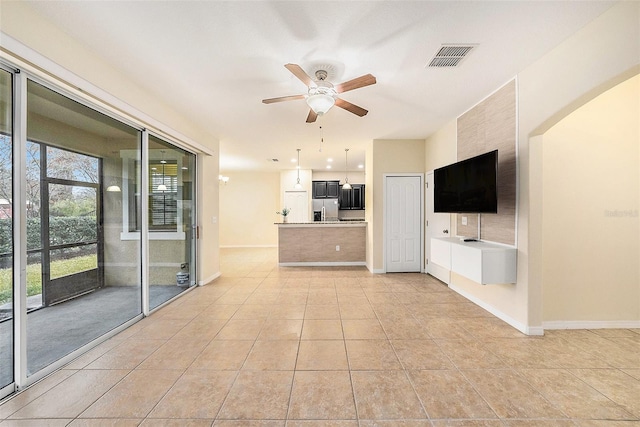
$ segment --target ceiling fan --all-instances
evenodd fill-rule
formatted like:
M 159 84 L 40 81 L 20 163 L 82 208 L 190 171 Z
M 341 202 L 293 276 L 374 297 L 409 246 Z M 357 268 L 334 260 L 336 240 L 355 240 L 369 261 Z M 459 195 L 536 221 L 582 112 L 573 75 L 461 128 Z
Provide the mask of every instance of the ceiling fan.
M 320 69 L 315 72 L 315 79 L 312 79 L 298 64 L 286 64 L 285 67 L 308 87 L 308 93 L 304 94 L 264 99 L 261 102 L 268 104 L 292 100 L 305 99 L 310 108 L 306 121 L 308 123 L 316 122 L 317 116 L 325 114 L 333 105 L 335 105 L 361 117 L 367 114 L 367 110 L 338 97 L 339 94 L 352 90 L 371 85 L 376 83 L 376 78 L 372 74 L 367 74 L 340 84 L 334 86 L 332 83 L 326 80 L 328 75 L 327 71 Z

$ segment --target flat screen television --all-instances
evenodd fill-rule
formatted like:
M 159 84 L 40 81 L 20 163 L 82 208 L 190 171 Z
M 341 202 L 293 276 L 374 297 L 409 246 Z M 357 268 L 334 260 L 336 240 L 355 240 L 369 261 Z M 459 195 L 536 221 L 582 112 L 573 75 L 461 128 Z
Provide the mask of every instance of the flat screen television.
M 497 213 L 497 206 L 498 202 L 497 193 L 498 149 L 490 152 L 440 168 L 434 170 L 434 211 L 444 213 Z

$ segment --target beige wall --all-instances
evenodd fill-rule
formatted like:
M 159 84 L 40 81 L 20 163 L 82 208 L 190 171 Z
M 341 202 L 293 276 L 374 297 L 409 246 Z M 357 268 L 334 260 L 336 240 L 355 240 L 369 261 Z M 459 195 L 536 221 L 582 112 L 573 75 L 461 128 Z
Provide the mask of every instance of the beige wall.
M 314 171 L 312 177 L 313 181 L 338 180 L 342 184 L 344 184 L 345 175 L 345 171 Z M 352 172 L 348 172 L 348 177 L 349 183 L 354 184 L 365 184 L 365 173 L 362 171 Z
M 224 172 L 230 179 L 227 185 L 220 185 L 220 243 L 221 247 L 246 246 L 277 246 L 278 242 L 277 233 L 277 227 L 273 223 L 281 221 L 281 217 L 275 213 L 281 210 L 284 205 L 284 192 L 294 190 L 294 186 L 297 180 L 297 170 L 292 170 L 277 172 Z M 314 173 L 310 170 L 300 170 L 300 180 L 304 190 L 308 191 L 309 201 L 309 207 L 308 216 L 311 221 L 312 180 L 338 179 L 334 173 Z M 358 214 L 345 211 L 344 216 L 364 217 L 364 213 L 360 210 Z M 252 207 L 239 213 L 237 206 Z M 353 173 L 355 180 L 360 175 L 364 181 L 364 173 Z
M 536 334 L 542 333 L 543 310 L 542 273 L 544 268 L 543 255 L 543 190 L 542 185 L 543 155 L 540 135 L 568 114 L 599 94 L 637 73 L 640 66 L 640 29 L 638 18 L 640 14 L 640 2 L 620 2 L 517 75 L 518 111 L 518 240 L 517 283 L 513 285 L 492 285 L 482 286 L 452 274 L 452 287 L 473 301 L 481 305 L 524 332 Z M 447 125 L 437 133 L 445 136 L 430 137 L 427 141 L 428 152 L 440 152 L 447 149 L 452 125 Z M 596 257 L 592 256 L 582 262 L 597 262 Z M 596 313 L 589 313 L 588 318 L 595 318 Z M 432 169 L 432 164 L 427 163 L 427 170 Z
M 425 144 L 425 172 L 430 172 L 437 168 L 442 167 L 457 161 L 457 121 L 455 120 L 449 123 L 426 139 Z M 453 236 L 457 235 L 457 229 L 456 214 L 451 214 L 450 223 L 450 235 Z M 425 246 L 431 243 L 425 241 Z
M 457 140 L 456 142 L 457 123 L 455 119 L 449 123 L 426 139 L 425 148 L 425 171 L 428 172 L 440 167 L 456 162 L 457 156 Z
M 530 327 L 541 328 L 543 319 L 542 273 L 544 269 L 543 254 L 543 219 L 541 194 L 543 194 L 543 168 L 540 135 L 568 114 L 591 99 L 634 74 L 640 69 L 640 2 L 620 2 L 523 71 L 518 77 L 519 127 L 519 194 L 518 253 L 517 316 Z
M 205 283 L 217 277 L 220 273 L 220 257 L 219 248 L 220 244 L 219 213 L 220 206 L 219 197 L 220 188 L 218 182 L 219 159 L 217 155 L 215 156 L 198 156 L 198 171 L 199 179 L 197 207 L 198 215 L 198 224 L 200 232 L 200 239 L 198 247 L 199 255 L 199 280 Z
M 637 266 L 640 259 L 639 242 L 639 162 L 640 74 L 611 89 L 567 116 L 543 135 L 542 161 L 543 187 L 543 318 L 544 322 L 581 321 L 640 320 L 640 279 Z
M 241 172 L 227 172 L 223 174 L 230 177 L 229 182 L 225 185 L 218 184 L 220 192 L 220 246 L 225 247 L 277 246 L 277 227 L 274 223 L 280 221 L 280 217 L 275 213 L 280 210 L 280 172 Z
M 161 124 L 165 130 L 172 129 L 217 153 L 219 145 L 219 141 L 202 128 L 194 124 L 188 117 L 188 112 L 177 111 L 161 101 L 151 93 L 145 91 L 128 79 L 128 76 L 107 63 L 76 40 L 70 37 L 62 30 L 52 25 L 32 10 L 26 2 L 2 2 L 2 12 L 0 16 L 0 27 L 4 33 L 51 61 L 134 108 L 140 113 L 140 118 L 133 114 L 134 118 L 143 123 L 150 117 L 153 121 Z M 198 164 L 203 186 L 199 189 L 198 214 L 200 231 L 199 254 L 199 281 L 206 281 L 217 276 L 219 272 L 218 224 L 211 219 L 218 217 L 218 186 L 207 189 L 203 188 L 209 181 L 217 184 L 218 168 L 218 156 L 205 156 L 200 159 Z M 153 127 L 153 123 L 148 123 L 149 127 Z
M 369 271 L 373 271 L 373 247 L 374 225 L 374 210 L 373 206 L 376 199 L 374 196 L 373 185 L 374 179 L 373 166 L 373 140 L 367 143 L 365 154 L 365 162 L 366 166 L 365 179 L 365 221 L 367 221 L 368 225 L 366 233 L 366 264 Z
M 373 210 L 365 218 L 370 222 L 369 227 L 371 238 L 368 242 L 368 252 L 371 256 L 371 264 L 367 264 L 372 272 L 383 272 L 385 268 L 384 259 L 383 233 L 384 229 L 384 197 L 383 193 L 384 181 L 384 174 L 395 173 L 424 173 L 425 149 L 425 140 L 374 140 L 372 144 L 372 163 L 367 157 L 367 178 L 371 175 L 371 182 L 367 179 L 365 191 L 367 199 L 366 211 Z

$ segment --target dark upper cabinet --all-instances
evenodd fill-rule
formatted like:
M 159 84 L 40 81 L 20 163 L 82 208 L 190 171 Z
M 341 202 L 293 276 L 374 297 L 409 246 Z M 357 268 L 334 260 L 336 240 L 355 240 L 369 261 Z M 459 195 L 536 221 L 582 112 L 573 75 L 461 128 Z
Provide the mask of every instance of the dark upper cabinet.
M 335 198 L 339 198 L 339 194 L 340 190 L 339 181 L 312 181 L 312 199 Z
M 352 189 L 340 189 L 340 199 L 339 197 L 340 210 L 365 210 L 365 197 L 364 184 L 352 184 Z
M 342 189 L 341 187 L 340 191 L 339 204 L 339 209 L 342 210 L 350 210 L 352 205 L 352 190 L 346 189 Z
M 325 198 L 327 197 L 327 190 L 326 181 L 313 181 L 312 184 L 313 184 L 312 189 L 312 198 L 314 199 Z
M 339 198 L 340 187 L 339 182 L 340 181 L 328 181 L 326 182 L 327 186 L 327 198 Z
M 364 185 L 360 184 L 355 184 L 357 185 L 352 185 L 352 204 L 351 209 L 358 210 L 365 210 L 365 196 Z

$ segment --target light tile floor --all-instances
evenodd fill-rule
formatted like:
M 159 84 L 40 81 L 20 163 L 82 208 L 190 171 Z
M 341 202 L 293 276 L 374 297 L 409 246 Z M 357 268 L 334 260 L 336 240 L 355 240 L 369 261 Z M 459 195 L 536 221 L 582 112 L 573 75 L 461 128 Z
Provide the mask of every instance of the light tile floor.
M 222 250 L 222 278 L 209 285 L 198 288 L 104 343 L 0 406 L 0 426 L 282 426 L 293 427 L 454 426 L 627 427 L 640 425 L 640 329 L 548 331 L 545 337 L 527 337 L 425 274 L 372 275 L 363 268 L 278 268 L 275 249 Z

